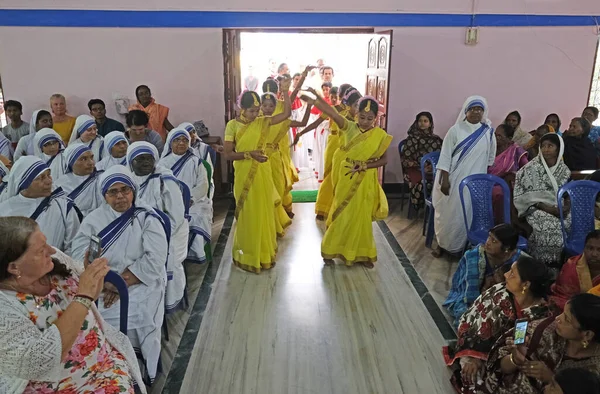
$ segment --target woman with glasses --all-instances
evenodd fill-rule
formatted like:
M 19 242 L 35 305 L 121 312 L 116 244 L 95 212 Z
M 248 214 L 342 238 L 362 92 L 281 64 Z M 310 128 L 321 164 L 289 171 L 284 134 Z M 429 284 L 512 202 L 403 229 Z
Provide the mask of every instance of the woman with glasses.
M 115 165 L 102 174 L 100 181 L 101 192 L 106 202 L 87 216 L 82 223 L 79 231 L 73 242 L 73 250 L 72 255 L 75 260 L 83 260 L 93 235 L 98 236 L 101 241 L 101 255 L 109 261 L 109 267 L 123 278 L 128 288 L 129 295 L 128 324 L 128 336 L 134 348 L 141 353 L 143 372 L 151 382 L 156 376 L 161 347 L 161 326 L 164 315 L 164 303 L 166 283 L 166 264 L 169 247 L 163 219 L 157 211 L 137 200 L 137 186 L 130 171 L 125 166 Z M 98 308 L 104 319 L 114 327 L 119 327 L 120 309 L 118 294 L 112 286 L 106 285 L 100 298 Z
M 435 229 L 438 246 L 433 255 L 438 258 L 444 250 L 450 253 L 456 253 L 461 251 L 467 242 L 466 228 L 461 213 L 462 209 L 459 192 L 459 184 L 465 177 L 475 174 L 486 174 L 489 166 L 493 165 L 496 153 L 496 139 L 488 117 L 489 110 L 486 99 L 480 96 L 471 96 L 466 100 L 454 126 L 451 127 L 443 141 L 432 195 L 432 200 L 435 211 Z M 468 217 L 471 211 L 471 200 L 467 197 L 464 202 Z
M 443 348 L 444 359 L 447 365 L 453 369 L 452 383 L 459 393 L 471 393 L 471 388 L 483 375 L 486 361 L 494 344 L 503 334 L 514 326 L 517 319 L 526 319 L 531 321 L 545 318 L 551 314 L 546 299 L 549 292 L 551 281 L 551 276 L 547 266 L 522 253 L 517 260 L 504 275 L 505 283 L 496 284 L 482 294 L 465 313 L 461 318 L 458 327 L 456 344 Z
M 167 138 L 164 150 L 158 164 L 170 170 L 177 179 L 187 185 L 191 193 L 191 200 L 189 209 L 190 219 L 190 237 L 188 259 L 198 263 L 206 262 L 205 247 L 211 243 L 212 222 L 213 216 L 212 198 L 214 190 L 208 176 L 209 165 L 198 156 L 194 152 L 190 147 L 191 138 L 189 133 L 184 128 L 177 128 L 170 131 Z

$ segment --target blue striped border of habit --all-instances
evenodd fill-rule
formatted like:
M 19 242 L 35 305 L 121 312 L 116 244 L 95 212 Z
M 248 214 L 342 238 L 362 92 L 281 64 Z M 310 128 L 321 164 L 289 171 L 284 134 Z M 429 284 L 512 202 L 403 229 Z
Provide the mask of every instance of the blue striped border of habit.
M 471 26 L 492 27 L 559 26 L 597 26 L 600 19 L 600 15 L 536 15 L 514 14 L 476 14 L 474 20 L 471 14 L 428 14 L 404 13 L 281 12 L 188 11 L 120 10 L 71 10 L 49 9 L 0 9 L 0 26 L 79 27 L 162 28 L 236 28 L 343 27 L 467 27 Z

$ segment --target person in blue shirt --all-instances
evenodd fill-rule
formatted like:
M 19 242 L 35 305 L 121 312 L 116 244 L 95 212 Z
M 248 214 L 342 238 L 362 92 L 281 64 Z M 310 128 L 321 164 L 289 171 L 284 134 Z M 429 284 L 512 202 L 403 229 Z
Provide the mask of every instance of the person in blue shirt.
M 90 111 L 90 115 L 94 118 L 98 129 L 98 134 L 104 137 L 109 133 L 113 131 L 118 131 L 125 132 L 125 129 L 122 123 L 116 120 L 106 117 L 106 110 L 105 103 L 100 99 L 93 99 L 88 102 L 88 107 Z

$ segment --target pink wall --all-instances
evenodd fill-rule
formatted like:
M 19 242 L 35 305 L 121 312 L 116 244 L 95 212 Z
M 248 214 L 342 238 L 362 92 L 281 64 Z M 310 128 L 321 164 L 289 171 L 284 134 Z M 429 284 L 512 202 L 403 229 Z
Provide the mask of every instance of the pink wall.
M 175 125 L 185 121 L 204 120 L 212 133 L 222 134 L 224 114 L 223 85 L 222 33 L 220 29 L 97 29 L 75 28 L 24 28 L 0 27 L 0 71 L 6 99 L 16 99 L 22 101 L 27 120 L 35 109 L 48 107 L 48 99 L 52 93 L 61 92 L 67 97 L 69 112 L 75 115 L 88 113 L 87 100 L 97 97 L 106 101 L 108 116 L 125 121 L 117 116 L 113 99 L 114 94 L 126 95 L 135 103 L 135 87 L 140 84 L 148 84 L 158 102 L 171 108 L 169 119 Z M 59 42 L 63 46 L 59 54 L 56 49 Z
M 133 0 L 105 0 L 101 3 L 95 2 L 84 2 L 80 0 L 37 0 L 34 5 L 24 7 L 24 0 L 3 0 L 1 8 L 31 8 L 76 9 L 159 10 L 214 10 L 257 11 L 316 11 L 325 12 L 343 10 L 347 12 L 391 12 L 432 13 L 471 13 L 473 1 L 476 3 L 475 12 L 482 13 L 535 14 L 596 15 L 600 14 L 600 2 L 595 0 L 440 0 L 405 0 L 401 2 L 397 0 L 376 0 L 364 1 L 330 0 L 326 2 L 319 0 L 305 0 L 301 2 L 261 0 L 255 0 L 251 2 L 243 0 Z
M 395 137 L 390 152 L 390 163 L 386 171 L 386 183 L 394 183 L 402 181 L 396 145 L 403 138 L 416 113 L 428 109 L 434 114 L 437 134 L 444 135 L 453 123 L 465 98 L 472 94 L 481 94 L 489 100 L 492 121 L 496 124 L 511 110 L 518 109 L 523 114 L 525 128 L 533 128 L 541 123 L 548 112 L 558 112 L 566 124 L 571 117 L 579 114 L 588 97 L 597 37 L 593 27 L 570 28 L 481 28 L 480 43 L 474 47 L 464 46 L 464 28 L 395 28 L 392 61 L 389 131 Z M 204 119 L 213 134 L 222 134 L 224 128 L 223 79 L 221 37 L 221 29 L 103 29 L 67 28 L 24 28 L 0 27 L 0 70 L 7 100 L 13 98 L 23 101 L 27 117 L 35 109 L 47 106 L 47 99 L 52 93 L 61 92 L 67 96 L 72 114 L 87 113 L 86 103 L 89 98 L 99 97 L 112 104 L 113 94 L 124 94 L 133 99 L 135 86 L 142 83 L 150 85 L 158 101 L 171 107 L 170 119 L 174 125 L 182 121 Z M 108 104 L 109 116 L 115 115 L 114 105 Z M 58 54 L 56 48 L 59 43 L 64 49 Z

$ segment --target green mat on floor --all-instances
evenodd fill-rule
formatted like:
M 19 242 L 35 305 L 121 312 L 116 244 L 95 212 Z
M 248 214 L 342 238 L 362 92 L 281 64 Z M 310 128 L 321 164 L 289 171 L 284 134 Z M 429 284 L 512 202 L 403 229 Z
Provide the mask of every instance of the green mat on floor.
M 293 203 L 305 203 L 316 202 L 318 190 L 302 190 L 296 191 L 292 190 L 291 193 L 293 201 Z

